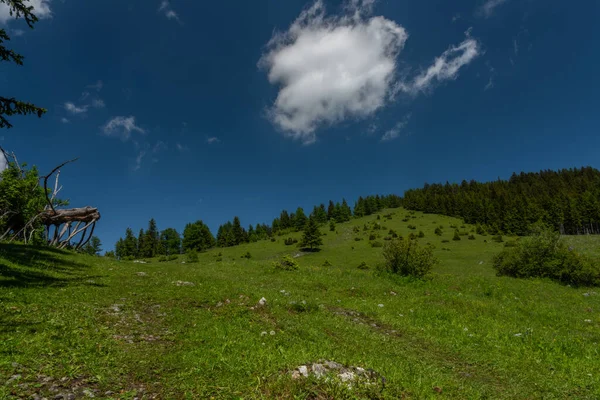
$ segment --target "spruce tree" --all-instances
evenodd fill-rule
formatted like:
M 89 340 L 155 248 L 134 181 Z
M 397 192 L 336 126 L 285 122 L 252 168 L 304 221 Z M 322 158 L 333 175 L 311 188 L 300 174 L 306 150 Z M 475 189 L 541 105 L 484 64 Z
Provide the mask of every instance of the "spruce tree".
M 323 244 L 323 243 L 321 238 L 322 234 L 319 229 L 316 220 L 312 217 L 310 217 L 305 225 L 304 230 L 303 237 L 300 243 L 300 247 L 304 248 L 308 247 L 312 250 L 317 248 Z
M 180 254 L 181 250 L 181 238 L 179 233 L 173 228 L 167 228 L 161 232 L 160 237 L 159 254 L 167 255 L 171 255 Z
M 298 207 L 294 215 L 295 215 L 295 229 L 298 231 L 302 231 L 307 221 L 307 218 L 305 214 L 303 209 L 300 207 Z

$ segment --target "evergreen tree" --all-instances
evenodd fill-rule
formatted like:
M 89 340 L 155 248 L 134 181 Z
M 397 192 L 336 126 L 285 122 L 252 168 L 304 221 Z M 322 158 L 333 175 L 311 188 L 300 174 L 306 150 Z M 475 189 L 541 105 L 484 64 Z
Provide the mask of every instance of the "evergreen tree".
M 233 239 L 233 245 L 238 245 L 247 242 L 246 236 L 247 236 L 245 231 L 241 225 L 239 217 L 235 216 L 233 221 L 233 225 L 231 233 L 232 233 Z
M 287 211 L 285 210 L 283 210 L 280 215 L 280 219 L 279 217 L 280 222 L 280 226 L 282 230 L 286 229 L 291 227 L 291 223 L 289 215 Z
M 203 251 L 212 248 L 215 244 L 215 240 L 209 228 L 200 220 L 195 222 L 186 224 L 183 234 L 182 247 L 183 251 L 187 253 L 189 251 Z
M 331 219 L 329 225 L 329 229 L 331 232 L 335 232 L 336 228 L 335 224 L 334 219 Z
M 181 237 L 179 233 L 173 228 L 167 228 L 161 232 L 160 237 L 159 254 L 168 255 L 175 255 L 181 253 Z
M 343 222 L 350 221 L 350 220 L 352 216 L 352 211 L 345 199 L 343 199 L 342 204 L 340 208 L 340 215 L 341 221 L 338 222 Z
M 294 215 L 295 215 L 295 228 L 298 232 L 299 231 L 303 230 L 305 225 L 307 221 L 307 218 L 305 214 L 303 209 L 300 207 L 298 207 Z
M 321 238 L 322 234 L 319 229 L 318 225 L 315 219 L 312 217 L 310 217 L 305 225 L 304 230 L 303 237 L 300 243 L 300 247 L 306 248 L 315 249 L 322 245 L 323 243 Z
M 123 241 L 122 253 L 122 257 L 137 257 L 137 251 L 138 245 L 136 237 L 135 237 L 131 228 L 127 228 L 126 231 L 125 237 Z
M 136 246 L 135 257 L 145 257 L 144 252 L 146 248 L 145 243 L 146 236 L 144 231 L 142 227 L 139 232 L 136 243 Z
M 335 218 L 335 206 L 332 200 L 330 200 L 328 206 L 327 210 L 328 220 Z
M 101 250 L 102 251 L 101 247 L 101 243 L 100 239 L 96 236 L 92 236 L 92 237 L 88 243 L 82 249 L 84 253 L 91 255 L 100 255 Z

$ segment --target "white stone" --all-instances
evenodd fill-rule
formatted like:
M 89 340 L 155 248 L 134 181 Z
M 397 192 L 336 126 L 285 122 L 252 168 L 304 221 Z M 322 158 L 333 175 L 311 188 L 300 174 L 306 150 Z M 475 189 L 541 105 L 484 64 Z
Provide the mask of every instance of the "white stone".
M 266 305 L 267 301 L 266 298 L 262 297 L 259 301 L 258 304 L 262 306 Z
M 308 377 L 308 368 L 306 366 L 302 365 L 303 366 L 298 367 L 298 370 L 301 375 L 305 377 Z

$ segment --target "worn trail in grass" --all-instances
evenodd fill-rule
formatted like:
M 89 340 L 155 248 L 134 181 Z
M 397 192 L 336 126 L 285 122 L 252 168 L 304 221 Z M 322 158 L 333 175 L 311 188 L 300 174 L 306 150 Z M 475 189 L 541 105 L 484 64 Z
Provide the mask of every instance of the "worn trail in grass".
M 454 219 L 399 210 L 384 211 L 393 218 L 366 217 L 337 225 L 337 233 L 327 231 L 322 252 L 301 254 L 297 248 L 283 245 L 284 237 L 299 237 L 298 232 L 277 238 L 277 242 L 262 242 L 201 253 L 199 263 L 164 262 L 132 263 L 12 245 L 0 245 L 0 398 L 21 398 L 37 394 L 44 396 L 93 394 L 98 398 L 330 398 L 360 397 L 383 398 L 599 398 L 600 295 L 590 288 L 571 288 L 544 280 L 520 280 L 496 277 L 489 261 L 504 245 L 492 242 L 489 236 L 475 235 L 476 240 L 451 241 L 455 226 L 465 233 L 473 229 Z M 391 228 L 403 236 L 422 230 L 426 236 L 418 240 L 434 244 L 440 262 L 429 279 L 418 281 L 378 274 L 374 268 L 381 260 L 381 249 L 369 245 L 374 241 L 383 242 Z M 353 386 L 315 379 L 292 380 L 290 370 L 322 359 L 373 370 L 385 379 L 385 385 Z M 275 271 L 270 263 L 285 254 L 298 255 L 299 271 Z M 598 238 L 567 238 L 574 247 L 593 248 Z M 434 235 L 435 227 L 444 226 L 442 237 Z M 371 267 L 367 271 L 356 268 L 363 261 Z M 257 305 L 262 296 L 268 300 L 265 306 Z M 241 258 L 247 251 L 253 256 L 250 260 Z

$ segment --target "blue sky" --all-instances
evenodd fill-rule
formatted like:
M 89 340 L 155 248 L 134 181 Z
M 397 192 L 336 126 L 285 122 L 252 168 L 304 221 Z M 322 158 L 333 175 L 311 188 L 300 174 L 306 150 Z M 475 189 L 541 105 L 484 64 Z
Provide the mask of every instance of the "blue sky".
M 95 231 L 109 250 L 129 225 L 136 232 L 154 216 L 160 229 L 173 227 L 181 231 L 186 223 L 201 219 L 216 233 L 218 225 L 238 215 L 244 225 L 269 222 L 284 208 L 291 210 L 345 197 L 352 203 L 360 194 L 393 193 L 435 182 L 508 178 L 512 172 L 585 166 L 598 167 L 599 127 L 600 5 L 595 1 L 568 2 L 555 0 L 389 1 L 356 0 L 307 2 L 298 0 L 224 1 L 220 2 L 125 0 L 31 0 L 42 20 L 31 31 L 0 8 L 0 24 L 12 34 L 11 47 L 25 56 L 25 66 L 1 65 L 0 86 L 3 95 L 31 101 L 49 110 L 43 117 L 13 117 L 14 128 L 0 132 L 0 144 L 45 173 L 67 158 L 80 157 L 79 161 L 62 169 L 63 194 L 74 206 L 97 205 L 103 216 Z

